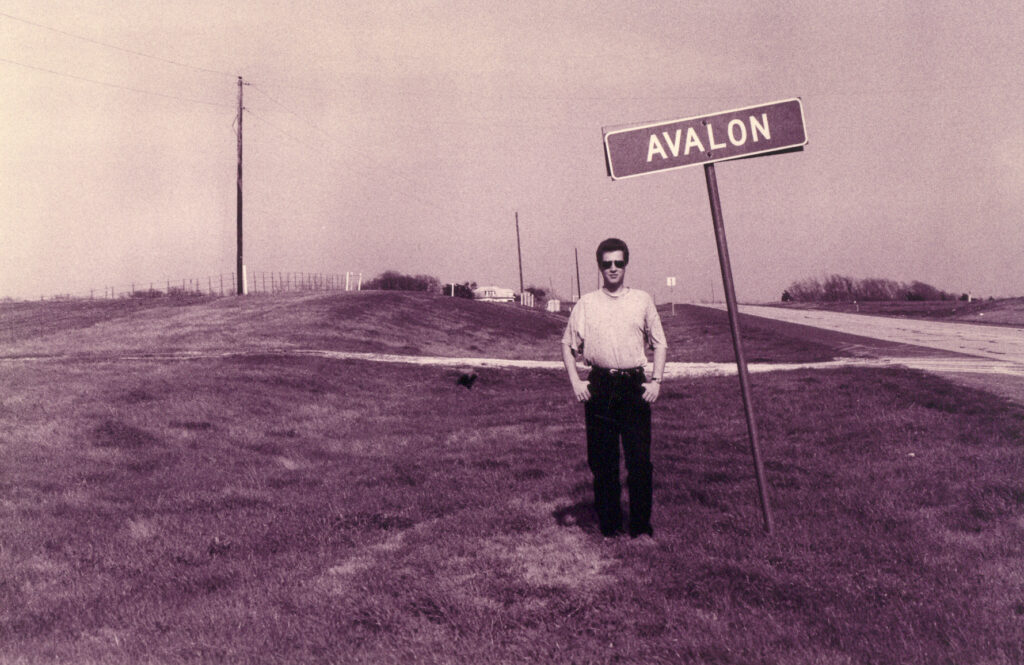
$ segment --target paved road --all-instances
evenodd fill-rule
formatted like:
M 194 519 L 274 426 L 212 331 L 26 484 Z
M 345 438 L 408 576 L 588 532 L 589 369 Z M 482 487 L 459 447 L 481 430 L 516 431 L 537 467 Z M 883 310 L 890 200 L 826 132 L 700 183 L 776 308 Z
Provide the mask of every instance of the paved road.
M 1000 326 L 942 322 L 808 310 L 799 310 L 765 306 L 739 305 L 740 313 L 884 340 L 943 350 L 1024 365 L 1024 329 Z M 702 305 L 725 310 L 725 304 L 717 305 Z

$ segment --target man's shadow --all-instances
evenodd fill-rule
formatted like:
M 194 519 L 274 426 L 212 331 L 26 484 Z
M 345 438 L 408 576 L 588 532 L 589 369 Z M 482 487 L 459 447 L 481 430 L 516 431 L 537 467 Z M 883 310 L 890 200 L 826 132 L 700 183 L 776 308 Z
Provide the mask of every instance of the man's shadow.
M 574 504 L 560 507 L 555 509 L 552 514 L 559 526 L 564 527 L 576 527 L 584 531 L 598 531 L 598 524 L 595 509 L 593 501 L 581 501 Z

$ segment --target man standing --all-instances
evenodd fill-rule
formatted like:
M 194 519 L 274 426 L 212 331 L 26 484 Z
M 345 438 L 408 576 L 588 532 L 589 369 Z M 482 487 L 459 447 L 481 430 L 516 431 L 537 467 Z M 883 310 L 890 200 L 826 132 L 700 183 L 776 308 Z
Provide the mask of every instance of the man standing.
M 603 281 L 602 289 L 584 295 L 573 308 L 562 341 L 563 360 L 576 399 L 584 403 L 588 463 L 593 475 L 595 506 L 602 534 L 610 538 L 622 529 L 622 514 L 620 501 L 619 454 L 620 437 L 625 460 L 629 498 L 629 534 L 633 537 L 653 534 L 650 520 L 652 500 L 651 429 L 651 406 L 658 398 L 665 365 L 667 345 L 660 318 L 648 293 L 624 286 L 625 271 L 629 261 L 629 249 L 621 239 L 609 238 L 599 244 L 596 255 Z M 579 353 L 591 368 L 587 382 L 581 379 L 576 368 L 576 357 Z M 645 345 L 654 348 L 653 372 L 649 381 L 645 376 L 646 358 Z

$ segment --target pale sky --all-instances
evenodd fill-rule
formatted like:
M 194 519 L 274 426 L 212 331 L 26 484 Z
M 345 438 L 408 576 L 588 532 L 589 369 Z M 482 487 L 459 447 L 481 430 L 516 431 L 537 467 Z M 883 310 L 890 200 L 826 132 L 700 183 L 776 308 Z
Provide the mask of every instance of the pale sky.
M 792 281 L 829 274 L 925 281 L 948 291 L 1000 296 L 1024 295 L 1024 78 L 1024 5 L 1017 0 L 980 3 L 690 2 L 297 2 L 0 0 L 0 297 L 37 297 L 213 276 L 234 271 L 237 77 L 244 76 L 245 262 L 250 272 L 361 272 L 368 278 L 386 269 L 519 288 L 514 213 L 519 212 L 525 282 L 568 296 L 578 248 L 585 292 L 597 286 L 593 249 L 607 235 L 626 239 L 633 255 L 627 282 L 668 300 L 667 276 L 677 276 L 676 301 L 722 299 L 721 282 L 703 170 L 701 166 L 618 181 L 606 175 L 601 128 L 688 117 L 800 96 L 809 143 L 803 152 L 721 163 L 716 170 L 739 300 L 774 301 Z

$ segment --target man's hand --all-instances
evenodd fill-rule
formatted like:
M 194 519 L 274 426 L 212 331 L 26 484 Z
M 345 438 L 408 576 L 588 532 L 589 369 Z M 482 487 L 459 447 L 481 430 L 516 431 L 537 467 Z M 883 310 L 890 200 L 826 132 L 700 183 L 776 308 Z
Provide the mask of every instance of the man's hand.
M 644 389 L 643 400 L 649 403 L 652 404 L 658 399 L 660 392 L 660 382 L 652 381 L 641 384 Z
M 576 400 L 582 403 L 587 402 L 591 396 L 589 389 L 589 381 L 578 380 L 573 382 L 572 385 L 573 390 Z

